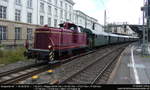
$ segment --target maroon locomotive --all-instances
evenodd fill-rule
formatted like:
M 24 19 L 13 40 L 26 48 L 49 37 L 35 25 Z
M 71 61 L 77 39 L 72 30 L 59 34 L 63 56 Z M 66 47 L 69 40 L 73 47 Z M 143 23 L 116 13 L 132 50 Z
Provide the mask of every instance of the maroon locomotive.
M 77 52 L 82 49 L 85 49 L 87 46 L 87 39 L 86 41 L 87 36 L 86 33 L 82 32 L 82 28 L 72 23 L 62 23 L 64 24 L 60 24 L 60 28 L 57 28 L 45 26 L 37 29 L 35 31 L 34 47 L 29 49 L 28 50 L 25 54 L 28 58 L 36 58 L 38 60 L 48 60 L 49 62 L 53 61 L 57 61 L 61 58 L 58 58 L 64 56 L 67 54 L 69 55 L 73 53 Z

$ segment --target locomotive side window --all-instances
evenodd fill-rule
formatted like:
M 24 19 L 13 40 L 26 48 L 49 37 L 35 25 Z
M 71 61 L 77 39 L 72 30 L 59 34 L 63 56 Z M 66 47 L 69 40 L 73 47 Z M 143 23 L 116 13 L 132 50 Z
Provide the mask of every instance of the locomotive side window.
M 75 30 L 75 27 L 70 27 L 71 30 Z
M 71 25 L 67 28 L 73 30 L 77 30 L 77 26 L 75 25 Z
M 64 24 L 59 24 L 60 28 L 64 27 Z

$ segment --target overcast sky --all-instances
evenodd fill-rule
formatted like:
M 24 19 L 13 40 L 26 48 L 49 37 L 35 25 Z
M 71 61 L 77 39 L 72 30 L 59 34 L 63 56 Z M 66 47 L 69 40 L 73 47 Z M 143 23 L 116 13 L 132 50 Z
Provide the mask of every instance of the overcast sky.
M 141 25 L 142 21 L 142 13 L 140 9 L 142 5 L 143 7 L 143 0 L 73 0 L 76 4 L 74 5 L 74 9 L 80 10 L 86 14 L 97 19 L 101 25 L 102 24 L 104 23 L 104 10 L 106 10 L 107 14 L 107 22 L 111 23 L 114 22 L 128 22 L 130 24 L 139 24 L 139 21 Z

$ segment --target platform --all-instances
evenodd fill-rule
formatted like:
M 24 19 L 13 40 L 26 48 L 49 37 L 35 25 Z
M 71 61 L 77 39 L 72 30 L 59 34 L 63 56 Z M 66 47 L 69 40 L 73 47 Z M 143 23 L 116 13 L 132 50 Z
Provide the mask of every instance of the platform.
M 108 79 L 108 84 L 150 84 L 150 56 L 142 56 L 141 53 L 141 49 L 140 45 L 137 44 L 139 43 L 134 43 L 130 45 L 129 45 L 121 55 L 118 62 L 117 62 L 116 66 L 111 75 L 109 81 Z

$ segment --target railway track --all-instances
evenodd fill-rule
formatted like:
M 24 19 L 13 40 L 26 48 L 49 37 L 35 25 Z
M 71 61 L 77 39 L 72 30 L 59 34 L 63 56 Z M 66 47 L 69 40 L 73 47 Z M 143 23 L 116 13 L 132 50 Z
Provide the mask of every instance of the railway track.
M 61 81 L 60 80 L 60 84 L 95 84 L 100 83 L 105 84 L 108 78 L 109 78 L 109 74 L 110 74 L 112 70 L 114 65 L 115 65 L 116 59 L 124 49 L 124 48 L 121 48 L 122 46 L 118 48 L 109 52 L 105 52 L 107 53 L 101 57 L 101 56 L 97 58 L 95 58 L 97 59 L 92 61 L 95 61 L 89 64 L 83 68 L 79 68 L 77 69 L 81 69 L 67 78 Z M 127 45 L 123 46 L 125 47 Z
M 34 64 L 18 68 L 17 68 L 13 70 L 8 71 L 0 73 L 0 84 L 10 84 L 15 83 L 13 84 L 17 83 L 22 80 L 26 80 L 25 79 L 37 74 L 38 74 L 45 71 L 49 69 L 49 66 L 45 64 L 47 64 L 47 62 L 43 62 L 43 63 Z M 73 60 L 74 59 L 90 54 L 96 51 L 97 50 L 93 50 L 88 52 L 82 53 L 80 54 L 63 60 L 62 59 L 59 63 L 63 64 Z M 54 68 L 58 66 L 51 65 L 52 67 L 50 68 Z
M 43 62 L 41 63 L 33 64 L 21 67 L 7 71 L 3 72 L 0 73 L 0 77 L 6 76 L 13 73 L 17 73 L 17 72 L 21 71 L 35 67 L 42 66 L 40 65 L 45 65 L 47 63 Z
M 23 68 L 19 68 L 15 70 L 14 69 L 14 73 L 13 71 L 8 71 L 8 74 L 7 72 L 2 74 L 1 75 L 0 80 L 0 84 L 14 84 L 19 82 L 20 81 L 32 76 L 33 75 L 43 72 L 43 71 L 48 69 L 48 65 L 36 65 L 38 66 L 29 67 L 31 68 L 23 67 L 25 68 L 21 67 Z
M 15 70 L 8 71 L 6 72 L 0 73 L 0 84 L 13 84 L 18 83 L 18 82 L 26 79 L 34 75 L 47 71 L 49 68 L 50 70 L 49 66 L 44 63 L 39 63 L 41 64 L 36 64 L 23 67 L 15 69 Z M 71 57 L 67 59 L 61 60 L 63 61 L 59 63 L 62 63 L 57 65 L 66 64 L 70 64 L 71 61 L 75 62 L 79 62 L 77 61 L 81 62 L 80 60 L 76 61 L 76 60 L 73 59 L 77 59 L 84 56 L 86 57 L 92 54 L 98 52 L 95 50 L 91 51 L 85 53 L 82 53 L 78 55 Z M 112 48 L 113 50 L 114 46 L 113 47 L 107 46 L 109 47 L 104 47 L 99 49 L 101 52 L 101 54 L 110 50 L 107 48 Z M 53 64 L 51 68 L 53 68 L 58 67 L 54 65 Z

